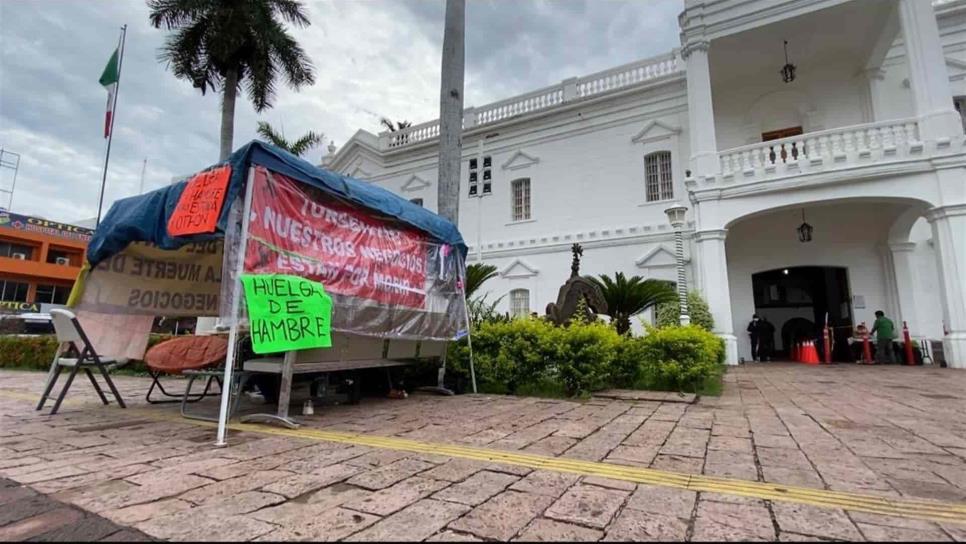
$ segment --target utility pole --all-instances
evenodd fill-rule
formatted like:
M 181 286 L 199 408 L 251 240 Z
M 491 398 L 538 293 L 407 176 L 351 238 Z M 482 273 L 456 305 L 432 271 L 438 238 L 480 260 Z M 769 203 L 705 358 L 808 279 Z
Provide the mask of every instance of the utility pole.
M 458 214 L 462 137 L 465 50 L 465 0 L 446 0 L 446 6 L 441 71 L 439 156 L 438 175 L 438 213 L 458 227 Z

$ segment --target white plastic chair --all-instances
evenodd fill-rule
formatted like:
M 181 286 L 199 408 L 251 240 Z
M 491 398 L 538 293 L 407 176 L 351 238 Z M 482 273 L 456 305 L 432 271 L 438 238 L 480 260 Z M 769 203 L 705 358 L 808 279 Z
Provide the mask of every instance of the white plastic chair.
M 97 367 L 120 406 L 127 408 L 108 374 L 108 370 L 125 364 L 127 360 L 120 360 L 99 356 L 73 313 L 63 309 L 51 309 L 50 314 L 59 344 L 49 372 L 44 392 L 35 410 L 41 410 L 49 397 L 63 369 L 71 369 L 67 379 L 49 415 L 56 414 L 79 369 L 85 372 L 101 400 L 105 405 L 109 403 L 91 371 L 91 367 Z

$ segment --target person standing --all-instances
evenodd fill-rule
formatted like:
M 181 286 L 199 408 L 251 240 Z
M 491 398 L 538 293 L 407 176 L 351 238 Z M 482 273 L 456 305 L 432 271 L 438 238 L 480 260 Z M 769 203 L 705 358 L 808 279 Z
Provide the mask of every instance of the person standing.
M 876 335 L 876 351 L 875 358 L 877 363 L 894 363 L 892 341 L 895 335 L 895 327 L 893 322 L 887 318 L 882 310 L 875 311 L 876 318 L 871 333 Z
M 754 314 L 752 319 L 749 323 L 747 329 L 750 336 L 752 361 L 761 361 L 761 356 L 762 324 L 758 314 Z

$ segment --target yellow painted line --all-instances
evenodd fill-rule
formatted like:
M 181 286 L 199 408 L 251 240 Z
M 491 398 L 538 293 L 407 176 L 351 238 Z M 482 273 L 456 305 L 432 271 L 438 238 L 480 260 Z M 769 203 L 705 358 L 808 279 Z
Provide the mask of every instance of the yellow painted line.
M 937 521 L 966 523 L 966 504 L 921 500 L 897 499 L 864 494 L 839 492 L 810 488 L 688 474 L 614 464 L 553 457 L 451 444 L 431 443 L 399 438 L 303 428 L 295 430 L 265 425 L 234 423 L 229 428 L 236 431 L 332 442 L 495 463 L 588 476 L 595 476 L 644 484 L 809 505 L 826 508 L 836 508 L 899 517 Z M 171 421 L 186 421 L 178 416 L 161 414 L 140 410 L 140 416 Z M 190 421 L 208 427 L 215 427 L 214 423 Z
M 883 497 L 877 495 L 832 491 L 812 488 L 681 473 L 629 466 L 451 444 L 435 443 L 392 437 L 303 428 L 296 430 L 256 424 L 234 423 L 228 427 L 234 431 L 332 442 L 502 464 L 587 476 L 594 476 L 643 484 L 808 505 L 825 508 L 834 508 L 907 518 L 947 522 L 966 523 L 966 503 L 959 503 Z M 173 421 L 199 426 L 214 428 L 216 423 L 185 419 L 176 414 L 142 408 L 131 408 L 126 413 L 158 421 Z M 36 395 L 0 390 L 0 396 L 36 401 Z

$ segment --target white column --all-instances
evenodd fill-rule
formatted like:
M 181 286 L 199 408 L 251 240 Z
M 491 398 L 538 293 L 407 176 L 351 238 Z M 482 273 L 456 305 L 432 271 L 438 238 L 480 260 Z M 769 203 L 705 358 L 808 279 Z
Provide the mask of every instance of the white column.
M 717 153 L 713 107 L 708 56 L 708 42 L 701 41 L 685 46 L 682 51 L 682 55 L 686 61 L 690 145 L 691 149 L 690 167 L 692 171 L 692 176 L 713 176 L 721 171 Z
M 737 340 L 733 325 L 727 260 L 725 244 L 727 229 L 697 231 L 695 234 L 696 246 L 702 289 L 702 294 L 707 301 L 714 320 L 714 332 L 725 341 L 726 364 L 735 366 L 738 362 Z
M 956 204 L 932 208 L 927 214 L 927 220 L 931 223 L 940 282 L 940 297 L 942 301 L 942 314 L 945 328 L 949 331 L 943 338 L 944 354 L 949 367 L 966 369 L 966 204 Z
M 954 108 L 937 21 L 931 2 L 924 0 L 899 0 L 900 19 L 910 75 L 909 79 L 914 98 L 916 115 L 920 120 L 920 131 L 922 140 L 931 140 L 941 137 L 961 136 L 963 131 L 959 116 Z
M 859 84 L 863 90 L 862 96 L 863 106 L 866 122 L 871 123 L 876 121 L 883 113 L 878 85 L 884 78 L 885 73 L 883 69 L 877 67 L 863 70 L 858 74 Z
M 897 321 L 896 326 L 901 329 L 902 321 L 906 321 L 912 337 L 921 336 L 921 329 L 919 323 L 915 297 L 919 284 L 913 259 L 916 246 L 916 242 L 894 242 L 889 244 L 895 285 L 897 312 L 895 316 Z

